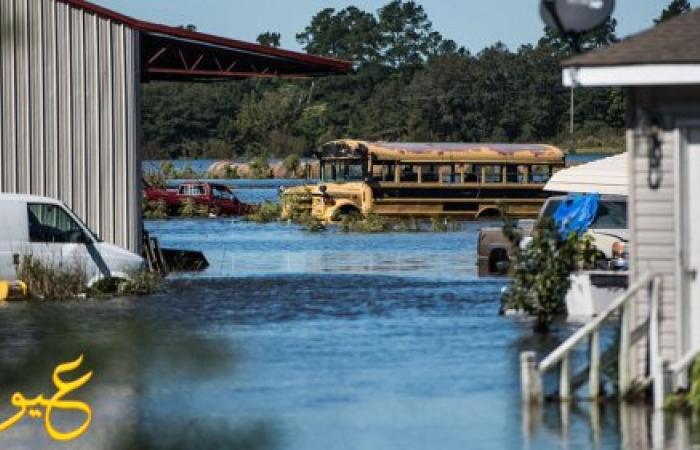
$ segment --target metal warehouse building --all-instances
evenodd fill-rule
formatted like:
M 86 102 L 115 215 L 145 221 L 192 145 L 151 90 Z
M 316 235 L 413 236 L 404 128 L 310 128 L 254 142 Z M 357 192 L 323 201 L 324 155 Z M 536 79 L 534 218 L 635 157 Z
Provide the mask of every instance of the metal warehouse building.
M 142 225 L 141 202 L 141 130 L 140 109 L 141 83 L 156 80 L 188 81 L 232 79 L 250 77 L 313 77 L 349 72 L 350 63 L 281 50 L 137 20 L 80 0 L 0 0 L 0 192 L 25 193 L 48 196 L 62 200 L 105 240 L 133 250 L 140 249 Z

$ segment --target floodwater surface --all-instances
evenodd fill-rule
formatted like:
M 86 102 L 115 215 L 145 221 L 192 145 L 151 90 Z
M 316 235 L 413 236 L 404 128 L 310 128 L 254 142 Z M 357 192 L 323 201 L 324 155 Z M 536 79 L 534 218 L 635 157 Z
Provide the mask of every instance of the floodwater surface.
M 164 247 L 203 250 L 212 266 L 200 274 L 174 277 L 163 292 L 148 297 L 49 304 L 11 305 L 0 312 L 0 334 L 8 345 L 0 351 L 4 361 L 42 360 L 46 367 L 32 367 L 33 376 L 50 379 L 50 365 L 66 360 L 69 347 L 83 350 L 95 365 L 95 386 L 89 393 L 95 412 L 93 429 L 72 448 L 106 448 L 123 434 L 120 426 L 127 423 L 132 434 L 120 448 L 147 448 L 144 442 L 166 443 L 185 430 L 182 448 L 370 449 L 496 449 L 623 448 L 618 408 L 612 405 L 591 409 L 587 403 L 565 411 L 551 405 L 540 411 L 521 411 L 518 358 L 521 351 L 552 349 L 560 337 L 535 337 L 527 320 L 499 316 L 499 298 L 505 279 L 479 279 L 476 268 L 477 229 L 485 223 L 466 223 L 458 233 L 347 234 L 335 229 L 315 234 L 289 224 L 258 225 L 235 219 L 147 221 L 146 230 L 160 238 Z M 26 420 L 9 438 L 15 448 L 54 448 L 42 434 L 42 422 Z M 238 193 L 246 201 L 275 198 L 274 186 L 254 185 Z M 31 446 L 18 444 L 29 435 Z

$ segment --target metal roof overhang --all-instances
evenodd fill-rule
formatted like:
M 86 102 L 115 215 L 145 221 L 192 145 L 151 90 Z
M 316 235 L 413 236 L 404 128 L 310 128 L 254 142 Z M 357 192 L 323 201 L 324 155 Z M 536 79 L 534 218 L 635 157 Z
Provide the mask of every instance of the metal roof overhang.
M 76 8 L 121 23 L 141 33 L 142 81 L 164 80 L 177 81 L 211 81 L 252 77 L 265 78 L 307 78 L 349 73 L 353 65 L 347 61 L 279 49 L 164 25 L 147 22 L 132 18 L 82 0 L 60 0 Z
M 552 192 L 585 193 L 598 193 L 604 195 L 618 195 L 627 196 L 629 183 L 628 178 L 628 153 L 621 154 L 562 170 L 555 173 L 545 187 L 544 190 Z

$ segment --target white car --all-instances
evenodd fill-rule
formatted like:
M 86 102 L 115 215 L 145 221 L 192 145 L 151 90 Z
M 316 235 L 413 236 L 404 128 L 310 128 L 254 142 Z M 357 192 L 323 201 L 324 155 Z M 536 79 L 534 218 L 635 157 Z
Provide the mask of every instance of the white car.
M 0 194 L 0 279 L 12 280 L 17 278 L 16 271 L 22 258 L 30 255 L 48 264 L 65 266 L 76 264 L 85 271 L 85 277 L 89 287 L 98 281 L 107 278 L 128 279 L 130 274 L 144 269 L 143 258 L 127 250 L 102 241 L 64 204 L 54 199 L 36 196 L 15 194 Z

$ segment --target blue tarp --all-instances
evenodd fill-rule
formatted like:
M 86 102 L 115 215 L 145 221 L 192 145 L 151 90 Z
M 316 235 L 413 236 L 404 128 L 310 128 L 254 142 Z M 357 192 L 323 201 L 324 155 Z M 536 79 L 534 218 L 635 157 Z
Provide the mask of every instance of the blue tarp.
M 565 239 L 573 232 L 581 234 L 588 230 L 588 229 L 595 219 L 597 214 L 600 200 L 600 194 L 570 194 L 558 207 L 554 213 L 553 218 L 559 235 L 561 239 Z

